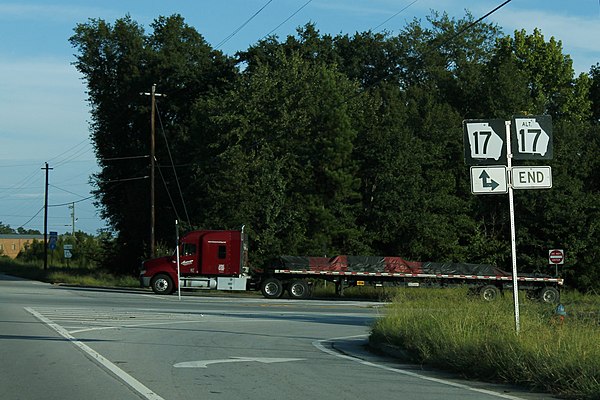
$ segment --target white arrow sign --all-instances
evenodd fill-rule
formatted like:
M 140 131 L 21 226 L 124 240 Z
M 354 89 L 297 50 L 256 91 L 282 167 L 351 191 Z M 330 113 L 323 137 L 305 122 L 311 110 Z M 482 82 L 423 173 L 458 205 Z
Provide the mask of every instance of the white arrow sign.
M 228 363 L 251 362 L 256 362 L 268 364 L 273 363 L 289 362 L 298 361 L 303 361 L 306 359 L 290 358 L 272 358 L 250 357 L 232 357 L 228 359 L 209 360 L 205 360 L 185 362 L 174 364 L 174 368 L 206 368 L 212 364 Z
M 494 166 L 476 167 L 474 166 L 470 168 L 471 178 L 471 190 L 473 194 L 500 194 L 507 193 L 508 189 L 507 180 L 506 167 L 502 166 Z

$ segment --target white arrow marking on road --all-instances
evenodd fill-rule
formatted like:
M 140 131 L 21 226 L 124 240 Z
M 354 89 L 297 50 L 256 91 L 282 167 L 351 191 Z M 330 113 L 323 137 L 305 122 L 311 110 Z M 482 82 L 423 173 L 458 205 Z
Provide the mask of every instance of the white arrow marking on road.
M 303 361 L 306 359 L 288 358 L 270 358 L 248 357 L 232 357 L 228 359 L 198 361 L 185 362 L 174 364 L 174 368 L 207 368 L 208 365 L 222 363 L 247 362 L 257 362 L 269 364 L 272 363 L 288 362 L 297 361 Z

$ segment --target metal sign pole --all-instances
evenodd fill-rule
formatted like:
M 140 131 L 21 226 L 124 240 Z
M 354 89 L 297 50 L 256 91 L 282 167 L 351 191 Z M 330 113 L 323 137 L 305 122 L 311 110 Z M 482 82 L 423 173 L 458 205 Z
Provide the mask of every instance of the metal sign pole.
M 518 290 L 517 264 L 516 261 L 516 240 L 515 227 L 513 186 L 512 179 L 508 185 L 509 205 L 511 236 L 512 269 L 513 291 L 515 323 L 516 333 L 519 334 L 520 330 L 519 305 Z M 511 137 L 510 127 L 511 121 L 505 121 L 506 129 L 507 161 L 507 169 L 509 172 L 509 176 L 512 176 L 512 160 Z
M 180 268 L 180 261 L 179 240 L 179 229 L 178 220 L 175 220 L 176 230 L 176 248 L 177 270 L 177 275 L 178 295 L 178 299 L 181 300 L 181 289 Z

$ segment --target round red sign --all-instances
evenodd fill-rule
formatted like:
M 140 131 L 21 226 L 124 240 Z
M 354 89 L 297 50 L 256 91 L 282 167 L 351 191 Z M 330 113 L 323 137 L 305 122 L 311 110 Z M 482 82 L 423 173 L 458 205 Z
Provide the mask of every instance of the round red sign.
M 564 262 L 564 251 L 561 249 L 552 249 L 554 250 L 549 250 L 549 263 L 552 264 L 563 264 Z

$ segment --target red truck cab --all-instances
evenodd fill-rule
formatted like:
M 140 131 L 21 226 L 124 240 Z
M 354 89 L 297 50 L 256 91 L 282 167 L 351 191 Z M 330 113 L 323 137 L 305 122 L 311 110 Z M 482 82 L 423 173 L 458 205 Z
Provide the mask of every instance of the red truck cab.
M 177 254 L 143 261 L 140 276 L 140 286 L 145 287 L 151 287 L 156 294 L 170 294 L 180 286 L 186 288 L 229 290 L 246 290 L 248 275 L 247 261 L 248 249 L 246 235 L 243 231 L 229 230 L 204 230 L 200 231 L 192 231 L 181 238 L 179 245 L 179 276 L 177 269 Z

